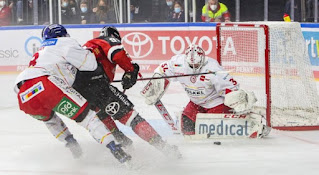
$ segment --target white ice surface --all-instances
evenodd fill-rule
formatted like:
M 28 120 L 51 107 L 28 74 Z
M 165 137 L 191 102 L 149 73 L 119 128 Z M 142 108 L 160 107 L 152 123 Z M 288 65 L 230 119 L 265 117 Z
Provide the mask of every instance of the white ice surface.
M 68 119 L 63 118 L 69 128 L 84 150 L 85 156 L 75 161 L 65 146 L 53 137 L 42 123 L 30 117 L 19 110 L 15 94 L 12 87 L 16 75 L 0 75 L 1 86 L 0 96 L 0 175 L 161 175 L 232 175 L 236 174 L 247 175 L 319 175 L 319 131 L 290 132 L 273 130 L 267 138 L 263 139 L 219 139 L 223 143 L 219 146 L 212 143 L 217 140 L 186 141 L 180 136 L 172 134 L 154 107 L 146 105 L 138 92 L 143 86 L 139 84 L 127 91 L 129 98 L 133 101 L 141 115 L 148 120 L 161 135 L 171 143 L 178 145 L 183 155 L 182 160 L 172 160 L 166 157 L 138 137 L 127 127 L 119 126 L 134 142 L 134 149 L 129 150 L 133 158 L 133 168 L 129 169 L 118 163 L 106 149 L 94 141 L 87 131 Z M 183 108 L 188 102 L 186 95 L 178 84 L 173 83 L 162 100 L 172 115 Z

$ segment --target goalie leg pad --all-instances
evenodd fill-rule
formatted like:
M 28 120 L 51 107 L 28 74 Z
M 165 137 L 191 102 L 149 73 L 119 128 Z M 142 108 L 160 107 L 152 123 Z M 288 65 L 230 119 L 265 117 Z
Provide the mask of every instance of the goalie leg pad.
M 207 135 L 211 138 L 232 138 L 236 137 L 257 138 L 263 138 L 264 134 L 265 123 L 263 123 L 261 115 L 251 113 L 246 115 L 224 114 L 212 114 L 198 113 L 195 128 L 195 135 Z M 204 138 L 206 137 L 201 137 Z
M 252 123 L 252 130 L 254 133 L 254 135 L 251 135 L 251 138 L 262 138 L 266 136 L 270 133 L 271 129 L 271 128 L 266 125 L 266 121 L 264 117 L 262 115 L 254 113 L 250 113 L 248 114 L 248 118 Z

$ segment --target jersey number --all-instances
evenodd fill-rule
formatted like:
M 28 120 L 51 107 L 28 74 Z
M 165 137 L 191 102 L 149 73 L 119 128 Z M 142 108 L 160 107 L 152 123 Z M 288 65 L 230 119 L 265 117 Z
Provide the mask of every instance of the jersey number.
M 237 81 L 232 78 L 233 79 L 228 80 L 230 81 L 234 84 L 232 85 L 237 85 Z
M 38 52 L 34 54 L 31 61 L 29 63 L 29 67 L 35 66 L 36 64 L 36 60 L 37 60 L 39 56 Z
M 163 72 L 167 72 L 165 71 L 169 68 L 168 67 L 167 63 L 163 64 L 161 66 L 163 70 Z

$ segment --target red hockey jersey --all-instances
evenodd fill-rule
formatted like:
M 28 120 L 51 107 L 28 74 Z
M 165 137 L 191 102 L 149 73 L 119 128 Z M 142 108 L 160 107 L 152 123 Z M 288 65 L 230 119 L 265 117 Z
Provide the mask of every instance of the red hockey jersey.
M 131 62 L 132 61 L 130 57 L 127 54 L 120 40 L 117 39 L 112 37 L 100 37 L 88 41 L 88 42 L 83 45 L 87 47 L 91 48 L 98 62 L 102 64 L 105 72 L 111 82 L 113 81 L 116 68 L 116 65 L 118 65 L 126 72 L 130 72 L 134 70 L 134 68 Z

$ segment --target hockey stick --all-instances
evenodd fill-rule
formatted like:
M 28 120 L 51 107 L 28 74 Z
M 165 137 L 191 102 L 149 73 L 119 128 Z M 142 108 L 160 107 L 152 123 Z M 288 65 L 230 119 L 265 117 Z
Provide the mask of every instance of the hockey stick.
M 156 108 L 157 109 L 164 120 L 169 126 L 172 130 L 174 134 L 180 134 L 180 133 L 175 125 L 174 121 L 164 105 L 161 101 L 162 100 L 159 100 L 154 104 Z M 143 78 L 140 72 L 139 74 L 138 74 L 141 79 L 143 79 Z
M 211 72 L 199 73 L 191 74 L 177 75 L 169 76 L 157 77 L 153 77 L 143 78 L 140 76 L 142 78 L 138 79 L 136 80 L 138 81 L 143 81 L 157 79 L 164 79 L 175 78 L 180 77 L 195 76 L 201 75 L 212 74 L 225 74 L 230 72 L 232 71 L 218 71 L 216 72 Z M 122 80 L 115 80 L 112 82 L 122 82 Z

